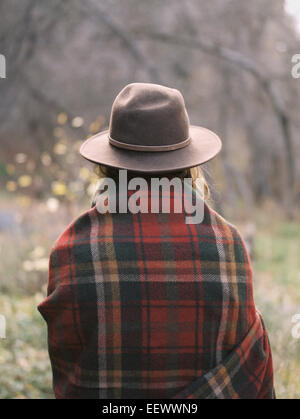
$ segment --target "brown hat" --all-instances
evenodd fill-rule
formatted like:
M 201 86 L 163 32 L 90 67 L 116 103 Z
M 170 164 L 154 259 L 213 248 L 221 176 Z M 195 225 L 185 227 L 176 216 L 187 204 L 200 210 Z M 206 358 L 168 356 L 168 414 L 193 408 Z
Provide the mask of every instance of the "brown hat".
M 154 84 L 142 83 L 133 83 L 126 86 L 117 96 L 112 107 L 109 129 L 93 136 L 84 142 L 80 149 L 81 155 L 88 160 L 103 165 L 140 172 L 157 173 L 170 172 L 192 167 L 202 164 L 213 158 L 221 150 L 221 142 L 218 136 L 206 128 L 190 125 L 183 97 L 178 90 Z

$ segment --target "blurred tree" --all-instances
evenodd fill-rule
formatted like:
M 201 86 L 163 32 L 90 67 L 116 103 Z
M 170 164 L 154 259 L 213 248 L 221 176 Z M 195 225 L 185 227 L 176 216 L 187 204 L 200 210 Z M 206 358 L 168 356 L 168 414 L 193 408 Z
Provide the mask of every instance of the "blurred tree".
M 292 200 L 299 197 L 299 160 L 300 146 L 296 139 L 296 131 L 300 123 L 298 112 L 300 84 L 291 77 L 291 56 L 297 52 L 299 39 L 291 19 L 284 11 L 284 2 L 280 0 L 253 0 L 247 3 L 236 0 L 168 0 L 164 1 L 128 0 L 86 1 L 72 0 L 45 2 L 34 0 L 3 0 L 0 5 L 0 52 L 7 57 L 7 79 L 0 80 L 1 97 L 0 120 L 1 160 L 10 160 L 16 152 L 26 152 L 36 159 L 44 152 L 49 152 L 54 162 L 58 161 L 56 154 L 51 154 L 55 140 L 53 132 L 57 122 L 57 115 L 63 112 L 69 116 L 64 128 L 72 139 L 84 139 L 90 131 L 89 126 L 102 114 L 108 120 L 111 104 L 117 92 L 126 84 L 133 81 L 157 82 L 179 88 L 184 94 L 193 123 L 201 124 L 217 131 L 224 140 L 224 148 L 221 157 L 223 167 L 216 170 L 223 184 L 221 201 L 235 205 L 241 197 L 249 206 L 263 198 L 285 199 L 289 206 Z M 71 124 L 75 117 L 80 117 L 84 123 Z

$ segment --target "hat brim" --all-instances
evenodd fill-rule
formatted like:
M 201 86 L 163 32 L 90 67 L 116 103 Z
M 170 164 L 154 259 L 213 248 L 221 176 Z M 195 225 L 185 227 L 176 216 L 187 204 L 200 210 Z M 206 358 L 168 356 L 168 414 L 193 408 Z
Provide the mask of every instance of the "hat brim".
M 108 130 L 99 133 L 91 137 L 84 142 L 80 149 L 80 153 L 86 160 L 106 166 L 138 172 L 149 173 L 157 173 L 172 172 L 197 166 L 209 161 L 220 152 L 222 145 L 220 138 L 214 133 L 206 128 L 192 125 L 190 131 L 191 142 L 185 147 L 172 151 L 152 152 L 125 150 L 111 145 L 108 140 Z

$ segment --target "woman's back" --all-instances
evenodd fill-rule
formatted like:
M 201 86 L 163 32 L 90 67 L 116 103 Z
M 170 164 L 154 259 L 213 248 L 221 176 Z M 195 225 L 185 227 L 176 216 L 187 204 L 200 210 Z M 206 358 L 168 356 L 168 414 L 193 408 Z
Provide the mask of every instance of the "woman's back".
M 263 332 L 263 324 L 257 322 L 257 316 L 252 294 L 252 271 L 244 244 L 237 230 L 205 204 L 203 222 L 198 224 L 186 224 L 184 213 L 113 213 L 99 214 L 95 206 L 70 225 L 55 244 L 51 253 L 48 298 L 38 307 L 48 323 L 50 354 L 54 376 L 54 388 L 56 397 L 71 398 L 170 398 L 183 395 L 187 388 L 201 378 L 207 376 L 226 359 L 230 360 L 234 351 L 243 341 L 256 322 L 260 332 L 259 340 Z M 249 372 L 243 372 L 249 388 L 245 390 L 245 383 L 241 382 L 241 395 L 236 388 L 232 396 L 258 397 L 261 390 Z M 265 395 L 272 397 L 271 355 L 270 355 L 268 385 Z M 255 356 L 258 362 L 263 350 L 259 349 Z M 257 380 L 262 384 L 263 380 L 256 371 Z M 173 200 L 181 198 L 173 194 Z

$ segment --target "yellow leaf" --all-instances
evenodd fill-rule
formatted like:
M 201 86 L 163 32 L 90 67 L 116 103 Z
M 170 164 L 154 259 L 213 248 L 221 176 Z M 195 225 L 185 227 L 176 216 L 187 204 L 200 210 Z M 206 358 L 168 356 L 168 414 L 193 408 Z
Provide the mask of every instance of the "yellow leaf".
M 12 192 L 16 191 L 17 187 L 17 186 L 16 182 L 12 181 L 8 181 L 6 184 L 6 187 L 7 191 Z
M 53 151 L 54 151 L 55 154 L 62 155 L 66 153 L 67 149 L 66 145 L 62 143 L 57 143 L 54 147 Z
M 83 168 L 80 168 L 79 173 L 79 177 L 84 180 L 85 180 L 85 181 L 89 179 L 91 175 L 89 170 L 85 167 L 81 167 Z
M 59 125 L 63 125 L 67 122 L 68 118 L 67 114 L 65 112 L 61 112 L 63 113 L 58 114 L 57 119 L 57 121 Z
M 52 185 L 52 190 L 54 194 L 60 196 L 65 195 L 67 192 L 67 187 L 65 183 L 61 182 L 53 182 Z
M 18 182 L 20 187 L 24 188 L 30 186 L 32 183 L 32 177 L 28 175 L 23 175 L 19 177 Z

